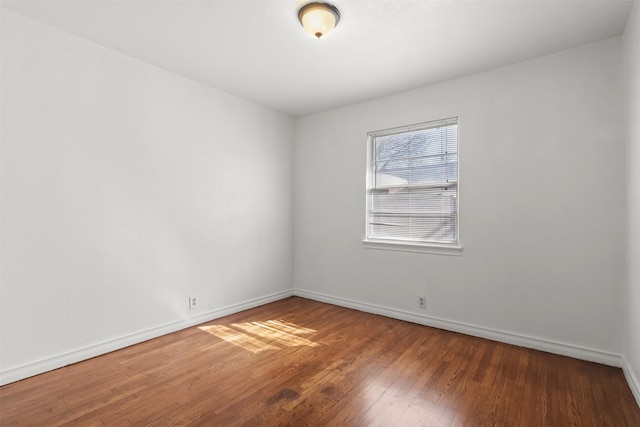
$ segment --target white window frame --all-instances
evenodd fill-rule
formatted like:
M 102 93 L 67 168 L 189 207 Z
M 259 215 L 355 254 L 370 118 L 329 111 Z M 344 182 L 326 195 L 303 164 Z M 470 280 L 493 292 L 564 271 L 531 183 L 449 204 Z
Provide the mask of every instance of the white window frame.
M 456 116 L 445 119 L 437 120 L 371 132 L 367 133 L 367 154 L 366 187 L 365 235 L 363 242 L 365 248 L 409 252 L 429 253 L 447 255 L 462 255 L 462 246 L 460 236 L 460 182 L 459 178 L 460 158 L 460 119 Z M 458 126 L 457 155 L 458 160 L 457 183 L 456 242 L 434 241 L 371 237 L 369 219 L 369 212 L 371 204 L 371 196 L 372 190 L 375 186 L 374 159 L 374 142 L 377 137 L 404 133 L 448 125 L 455 122 Z

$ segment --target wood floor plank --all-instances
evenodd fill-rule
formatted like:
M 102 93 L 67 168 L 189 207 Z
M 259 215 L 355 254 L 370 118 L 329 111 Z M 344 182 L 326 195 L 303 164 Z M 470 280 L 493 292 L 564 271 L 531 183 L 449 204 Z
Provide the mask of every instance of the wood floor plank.
M 0 426 L 120 425 L 269 426 L 579 426 L 640 426 L 640 411 L 620 369 L 436 329 L 294 297 L 222 318 L 0 388 Z

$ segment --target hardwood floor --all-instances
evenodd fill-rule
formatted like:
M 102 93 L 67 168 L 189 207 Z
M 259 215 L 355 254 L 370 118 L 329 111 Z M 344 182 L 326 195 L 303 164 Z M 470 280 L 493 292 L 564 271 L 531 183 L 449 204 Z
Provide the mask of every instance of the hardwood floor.
M 0 388 L 0 426 L 108 425 L 309 426 L 640 426 L 640 412 L 620 369 L 462 335 L 293 297 L 194 327 Z

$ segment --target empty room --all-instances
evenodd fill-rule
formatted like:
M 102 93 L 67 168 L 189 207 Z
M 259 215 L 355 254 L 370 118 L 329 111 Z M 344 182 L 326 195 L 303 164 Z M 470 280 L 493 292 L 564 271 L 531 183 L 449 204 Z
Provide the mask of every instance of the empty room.
M 329 2 L 277 0 L 0 0 L 0 426 L 183 425 L 228 426 L 640 426 L 640 0 L 337 0 Z

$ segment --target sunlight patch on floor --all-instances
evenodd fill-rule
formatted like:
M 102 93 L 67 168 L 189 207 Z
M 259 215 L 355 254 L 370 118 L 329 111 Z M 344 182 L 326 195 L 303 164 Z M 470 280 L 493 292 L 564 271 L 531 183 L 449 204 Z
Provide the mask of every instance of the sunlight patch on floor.
M 276 350 L 288 347 L 296 347 L 300 346 L 317 347 L 321 345 L 300 335 L 311 335 L 318 331 L 280 320 L 268 320 L 253 322 L 235 323 L 228 326 L 222 325 L 209 325 L 197 327 L 201 330 L 217 337 L 229 343 L 242 348 L 253 353 L 257 353 L 267 350 Z
M 276 350 L 279 348 L 256 338 L 252 337 L 242 332 L 227 327 L 223 325 L 213 325 L 209 326 L 201 326 L 199 329 L 215 336 L 229 343 L 240 347 L 253 353 L 257 353 L 266 350 Z

